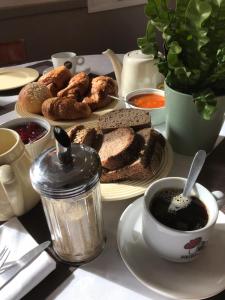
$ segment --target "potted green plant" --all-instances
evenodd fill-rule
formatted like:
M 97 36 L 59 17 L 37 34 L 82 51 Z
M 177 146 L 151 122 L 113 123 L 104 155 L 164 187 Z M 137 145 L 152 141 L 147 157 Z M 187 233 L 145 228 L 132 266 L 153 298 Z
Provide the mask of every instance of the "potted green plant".
M 154 54 L 155 58 L 158 58 L 158 66 L 159 70 L 165 77 L 165 89 L 167 108 L 167 118 L 166 129 L 168 138 L 176 152 L 192 155 L 199 149 L 205 149 L 208 153 L 212 148 L 218 135 L 224 120 L 225 102 L 225 54 L 225 0 L 176 0 L 174 9 L 168 7 L 169 0 L 148 0 L 145 10 L 145 14 L 149 19 L 147 24 L 146 35 L 138 39 L 138 45 L 145 54 Z M 161 56 L 156 39 L 157 32 L 161 32 L 164 45 L 165 53 Z

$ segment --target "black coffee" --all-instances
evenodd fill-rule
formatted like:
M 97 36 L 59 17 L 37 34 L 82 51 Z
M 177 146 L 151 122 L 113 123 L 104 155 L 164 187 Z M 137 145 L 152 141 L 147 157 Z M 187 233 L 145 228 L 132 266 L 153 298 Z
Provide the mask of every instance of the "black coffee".
M 190 231 L 199 229 L 203 227 L 207 224 L 208 220 L 208 215 L 207 210 L 204 204 L 195 196 L 191 196 L 191 203 L 186 207 L 177 211 L 170 211 L 169 207 L 173 197 L 178 195 L 182 193 L 182 190 L 174 189 L 166 189 L 168 190 L 163 190 L 157 193 L 152 200 L 149 208 L 152 215 L 161 223 L 171 228 L 184 231 Z

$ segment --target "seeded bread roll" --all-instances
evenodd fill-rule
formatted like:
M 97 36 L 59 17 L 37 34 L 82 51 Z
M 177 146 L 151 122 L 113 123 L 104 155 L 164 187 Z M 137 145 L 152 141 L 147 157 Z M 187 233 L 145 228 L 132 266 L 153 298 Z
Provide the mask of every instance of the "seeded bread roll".
M 47 99 L 52 97 L 51 93 L 47 87 L 43 84 L 38 82 L 32 82 L 23 87 L 19 94 L 18 100 L 20 103 L 22 108 L 26 111 L 31 113 L 40 114 L 42 113 L 42 103 Z

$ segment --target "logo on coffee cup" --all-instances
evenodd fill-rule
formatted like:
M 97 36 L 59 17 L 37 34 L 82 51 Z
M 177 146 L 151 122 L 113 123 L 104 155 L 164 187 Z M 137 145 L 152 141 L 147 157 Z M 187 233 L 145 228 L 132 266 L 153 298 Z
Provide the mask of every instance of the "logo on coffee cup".
M 188 250 L 188 254 L 187 255 L 183 255 L 182 254 L 181 259 L 189 259 L 194 257 L 200 254 L 199 253 L 199 252 L 204 249 L 207 243 L 207 241 L 203 241 L 201 237 L 198 237 L 198 238 L 190 240 L 189 242 L 184 245 L 184 249 Z
M 72 63 L 70 61 L 66 61 L 64 64 L 64 65 L 67 69 L 71 69 L 72 67 Z

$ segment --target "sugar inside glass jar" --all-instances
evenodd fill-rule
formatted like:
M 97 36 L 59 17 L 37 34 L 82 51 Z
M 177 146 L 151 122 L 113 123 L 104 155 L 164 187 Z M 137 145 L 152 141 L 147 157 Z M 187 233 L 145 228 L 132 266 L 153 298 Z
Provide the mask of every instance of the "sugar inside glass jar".
M 94 258 L 102 251 L 104 244 L 102 209 L 100 187 L 99 179 L 101 174 L 101 166 L 99 157 L 96 151 L 88 146 L 76 144 L 70 145 L 69 138 L 65 136 L 65 131 L 58 127 L 54 127 L 55 136 L 58 141 L 55 147 L 47 150 L 36 159 L 31 168 L 30 174 L 33 186 L 41 195 L 42 202 L 53 242 L 53 248 L 55 252 L 61 260 L 72 263 L 79 263 L 88 261 Z

